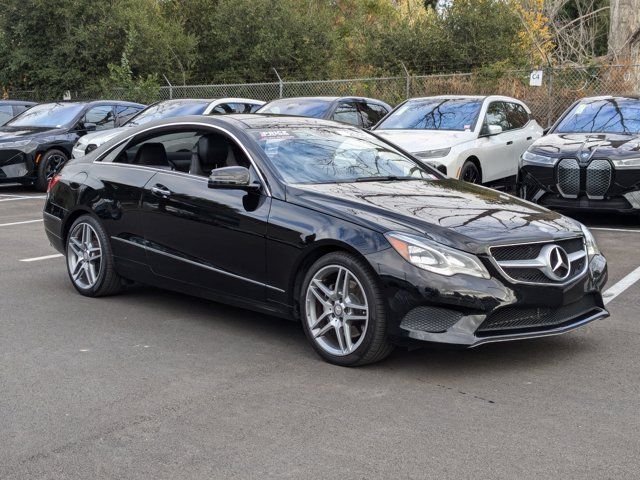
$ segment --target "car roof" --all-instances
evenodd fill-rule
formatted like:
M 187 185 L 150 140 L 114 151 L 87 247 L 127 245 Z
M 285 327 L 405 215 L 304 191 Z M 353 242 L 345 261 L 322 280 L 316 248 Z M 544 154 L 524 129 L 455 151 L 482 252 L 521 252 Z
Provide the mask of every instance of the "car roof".
M 37 102 L 30 101 L 16 100 L 0 100 L 0 104 L 5 105 L 27 105 L 32 106 L 37 104 Z
M 623 99 L 632 100 L 640 100 L 640 96 L 636 95 L 604 95 L 600 96 L 585 97 L 576 101 L 591 100 L 625 100 Z
M 298 97 L 289 97 L 274 99 L 270 102 L 281 101 L 297 101 L 306 100 L 315 101 L 313 100 L 322 101 L 326 101 L 331 102 L 335 101 L 356 100 L 363 100 L 385 105 L 387 104 L 383 101 L 378 99 L 368 97 L 358 96 L 345 96 L 341 97 L 337 96 L 302 96 Z
M 103 100 L 77 101 L 68 101 L 64 100 L 43 102 L 38 105 L 49 104 L 62 104 L 81 105 L 90 106 L 95 105 L 110 104 L 128 106 L 136 106 L 145 107 L 145 105 L 139 103 L 120 100 L 112 100 L 107 99 Z
M 289 115 L 265 114 L 230 114 L 225 116 L 215 117 L 217 118 L 232 122 L 237 122 L 247 129 L 272 128 L 316 127 L 327 126 L 342 126 L 346 128 L 356 128 L 350 125 L 312 117 L 308 117 Z

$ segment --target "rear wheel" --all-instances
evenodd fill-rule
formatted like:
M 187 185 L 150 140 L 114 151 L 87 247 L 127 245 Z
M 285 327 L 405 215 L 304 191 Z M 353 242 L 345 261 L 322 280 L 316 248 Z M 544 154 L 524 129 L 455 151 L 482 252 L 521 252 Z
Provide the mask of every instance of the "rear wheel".
M 463 165 L 460 172 L 460 179 L 469 182 L 469 183 L 480 184 L 482 180 L 481 177 L 481 173 L 478 167 L 473 161 L 467 160 Z
M 96 297 L 117 294 L 122 288 L 122 279 L 115 271 L 113 258 L 108 238 L 101 224 L 94 218 L 88 215 L 83 215 L 72 224 L 66 242 L 66 252 L 68 272 L 72 283 L 78 292 L 85 296 Z
M 326 255 L 315 262 L 308 272 L 303 283 L 300 301 L 301 315 L 304 331 L 317 353 L 328 362 L 344 366 L 357 366 L 379 361 L 386 357 L 394 348 L 387 338 L 387 319 L 385 303 L 377 278 L 367 265 L 355 256 L 345 252 L 336 252 Z
M 52 149 L 43 154 L 38 165 L 37 172 L 37 177 L 35 185 L 38 190 L 42 191 L 46 191 L 50 178 L 54 175 L 58 168 L 68 160 L 67 156 L 63 151 L 56 149 Z

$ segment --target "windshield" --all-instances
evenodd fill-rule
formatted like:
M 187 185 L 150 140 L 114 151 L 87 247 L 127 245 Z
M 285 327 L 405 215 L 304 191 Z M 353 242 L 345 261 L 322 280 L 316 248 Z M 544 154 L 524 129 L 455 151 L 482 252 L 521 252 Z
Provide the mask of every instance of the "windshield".
M 150 106 L 128 121 L 125 125 L 130 126 L 135 126 L 144 124 L 151 121 L 173 117 L 187 115 L 202 115 L 210 103 L 209 101 L 199 102 L 188 101 L 182 102 L 163 102 Z
M 331 127 L 297 127 L 293 128 L 254 130 L 251 133 L 280 175 L 287 183 L 302 184 L 385 180 L 430 179 L 437 178 L 434 174 L 375 137 L 360 130 Z
M 457 130 L 455 131 L 473 130 L 483 102 L 479 99 L 447 98 L 428 98 L 408 101 L 392 112 L 376 129 Z
M 8 126 L 50 127 L 48 128 L 62 127 L 72 122 L 75 118 L 84 108 L 84 104 L 51 103 L 37 105 L 27 110 L 7 123 Z
M 607 133 L 636 134 L 640 132 L 640 100 L 630 99 L 600 99 L 596 100 L 584 100 L 575 105 L 555 129 L 553 133 Z
M 332 100 L 318 99 L 284 99 L 270 102 L 257 111 L 257 113 L 277 114 L 321 118 L 325 116 L 332 104 Z

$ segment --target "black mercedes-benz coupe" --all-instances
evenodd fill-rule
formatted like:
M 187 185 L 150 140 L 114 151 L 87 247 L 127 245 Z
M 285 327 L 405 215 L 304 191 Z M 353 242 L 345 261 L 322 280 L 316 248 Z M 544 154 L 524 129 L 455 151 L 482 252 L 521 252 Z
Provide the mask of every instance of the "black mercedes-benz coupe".
M 180 117 L 138 127 L 118 136 L 82 158 L 72 160 L 51 180 L 44 211 L 44 227 L 52 245 L 65 255 L 70 280 L 79 293 L 91 297 L 114 294 L 132 280 L 302 321 L 305 333 L 316 351 L 327 361 L 342 365 L 360 365 L 383 359 L 395 345 L 424 341 L 474 346 L 486 343 L 559 334 L 607 316 L 600 292 L 607 278 L 607 264 L 588 229 L 560 214 L 496 191 L 448 178 L 380 138 L 356 128 L 325 120 L 255 115 L 232 115 L 224 117 Z
M 614 97 L 608 96 L 585 98 L 572 105 L 560 118 L 545 136 L 533 143 L 523 155 L 520 164 L 518 186 L 522 197 L 550 208 L 564 210 L 614 211 L 622 213 L 640 213 L 640 97 Z
M 91 131 L 103 130 L 120 125 L 144 108 L 144 105 L 128 102 L 107 100 L 88 102 L 57 102 L 40 104 L 32 107 L 15 117 L 0 128 L 0 183 L 20 183 L 30 185 L 35 185 L 37 189 L 44 191 L 49 178 L 56 169 L 70 158 L 73 146 L 80 137 Z

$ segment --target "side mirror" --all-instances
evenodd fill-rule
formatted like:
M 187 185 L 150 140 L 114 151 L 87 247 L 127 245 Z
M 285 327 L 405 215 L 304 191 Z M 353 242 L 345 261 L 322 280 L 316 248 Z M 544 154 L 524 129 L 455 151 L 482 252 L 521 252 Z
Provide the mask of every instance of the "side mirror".
M 209 176 L 208 185 L 209 188 L 238 189 L 256 190 L 260 188 L 260 184 L 256 182 L 251 183 L 251 177 L 249 169 L 241 166 L 231 166 L 214 169 Z
M 76 131 L 80 134 L 82 134 L 95 131 L 97 129 L 97 125 L 95 123 L 87 122 L 79 122 L 75 128 Z
M 489 136 L 496 135 L 502 133 L 503 130 L 501 126 L 497 125 L 488 125 L 487 129 L 487 133 Z

